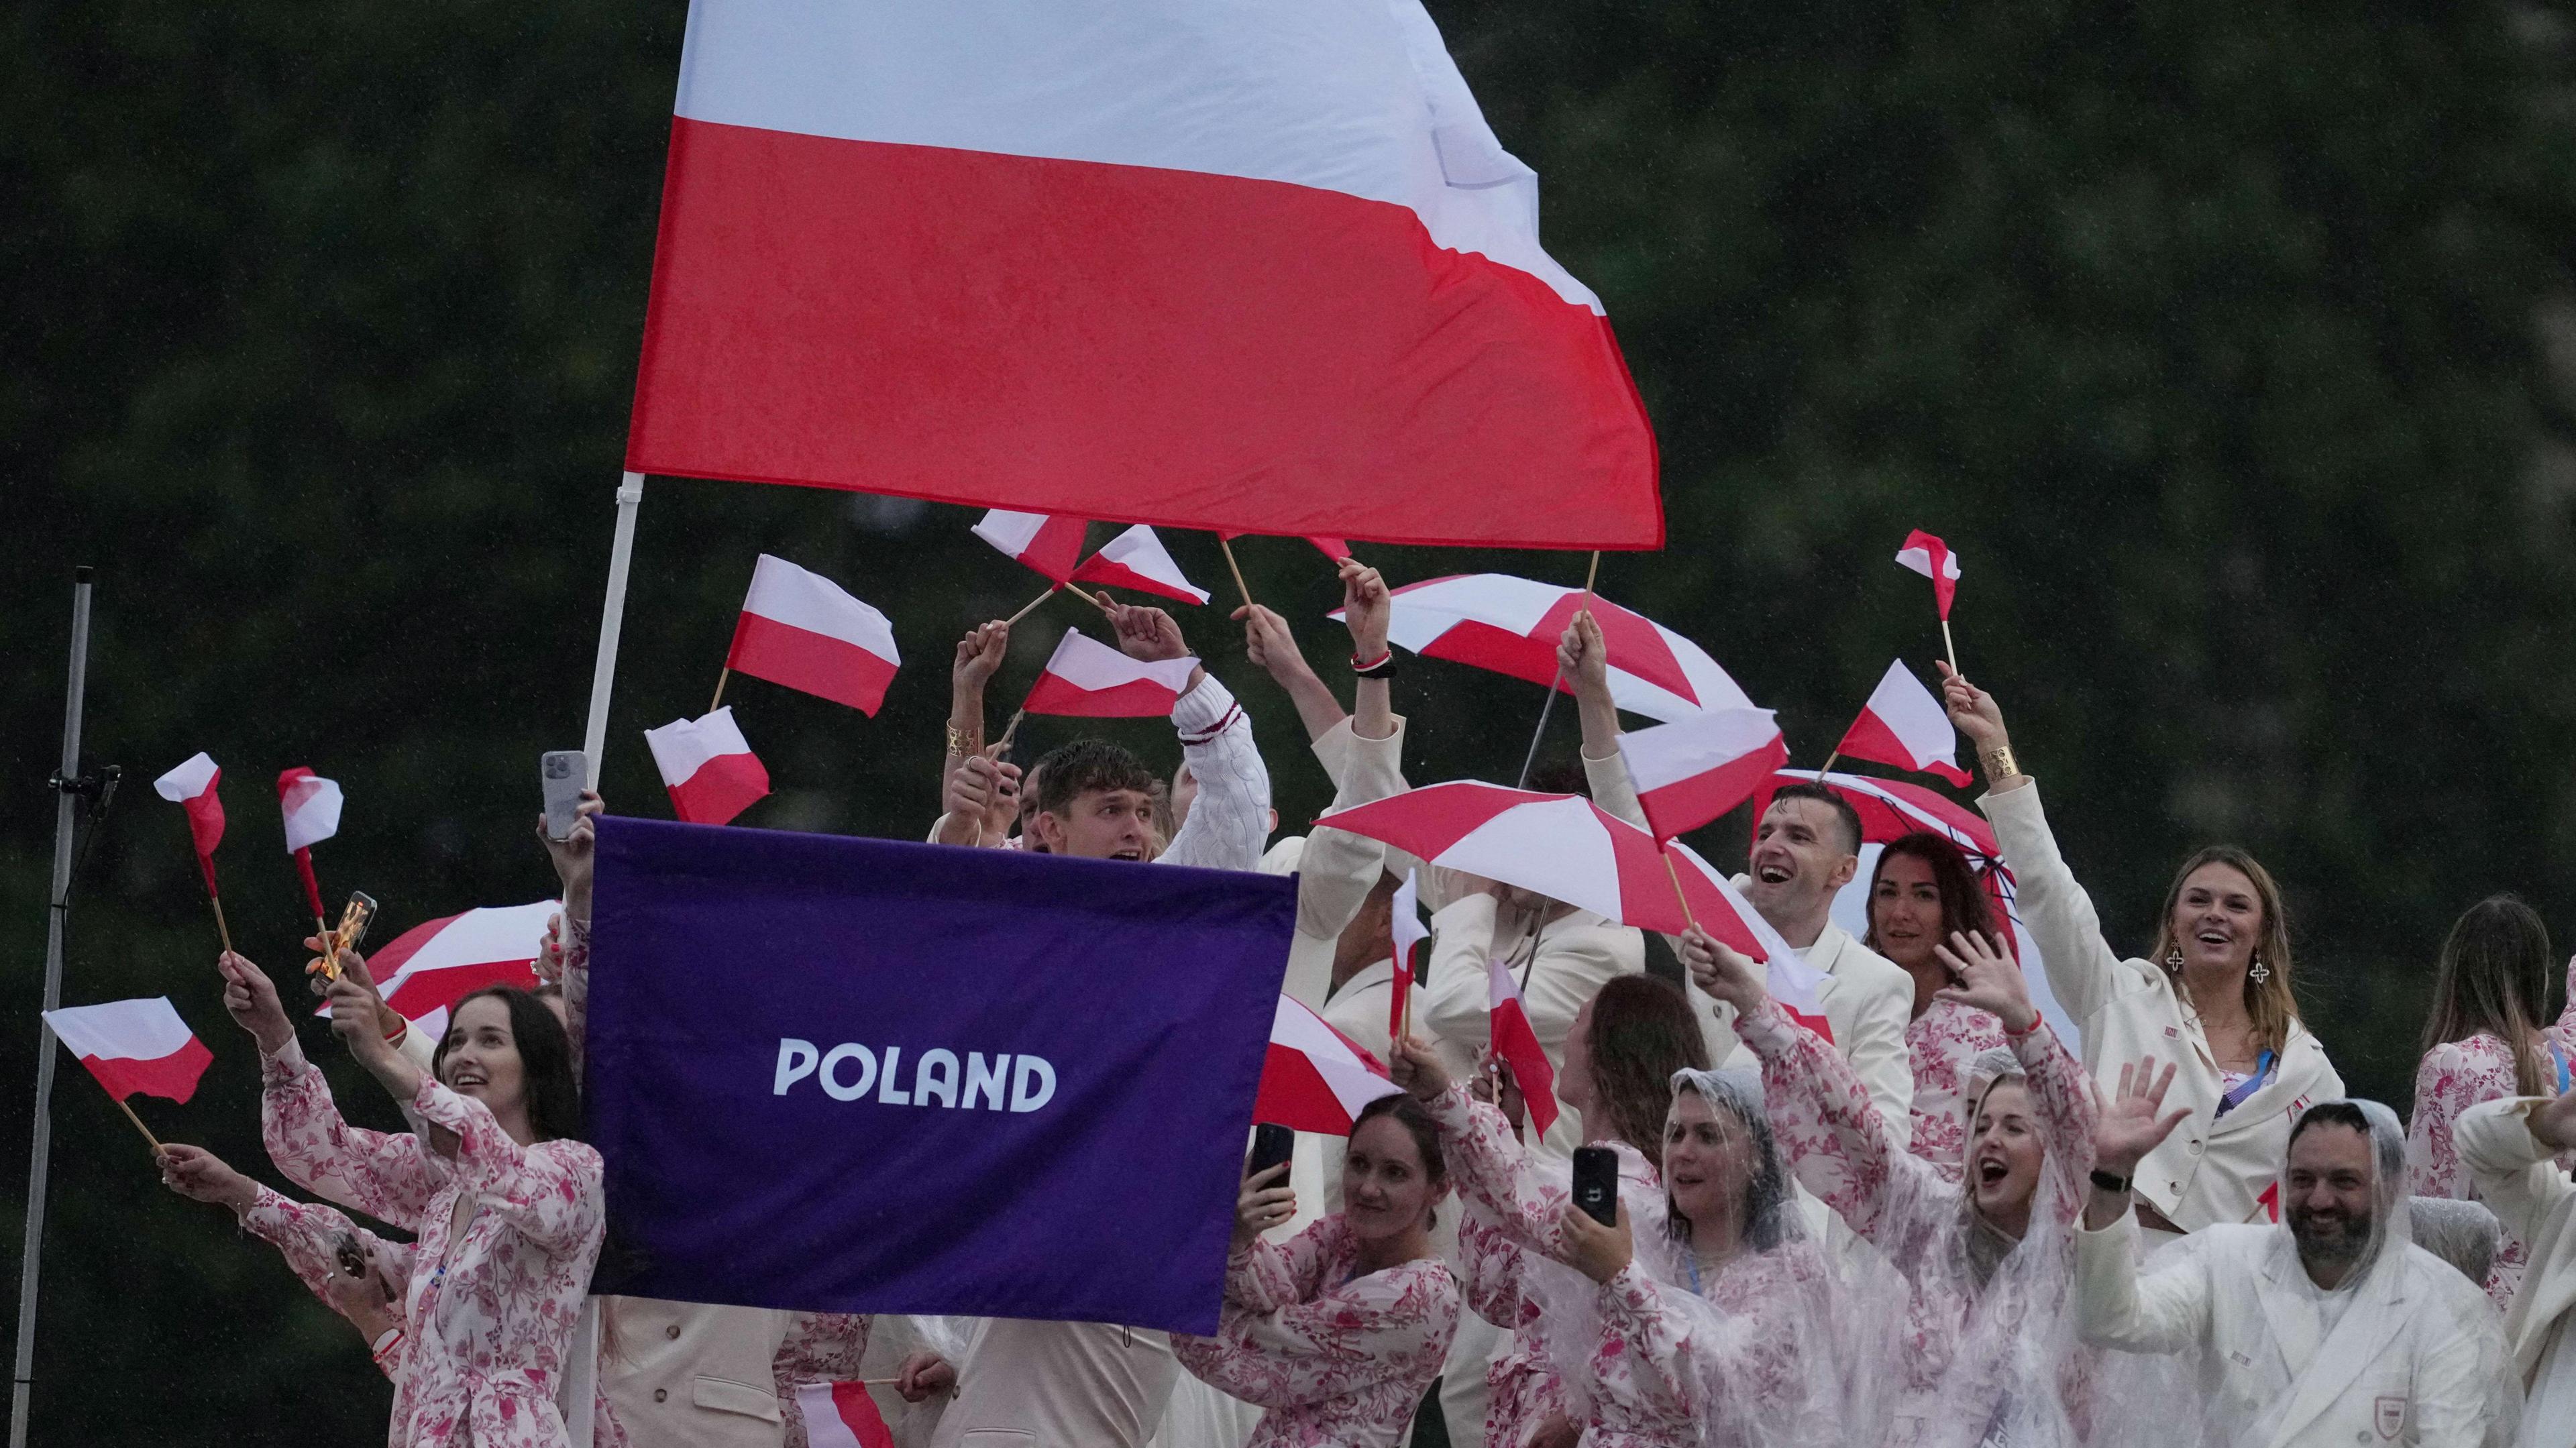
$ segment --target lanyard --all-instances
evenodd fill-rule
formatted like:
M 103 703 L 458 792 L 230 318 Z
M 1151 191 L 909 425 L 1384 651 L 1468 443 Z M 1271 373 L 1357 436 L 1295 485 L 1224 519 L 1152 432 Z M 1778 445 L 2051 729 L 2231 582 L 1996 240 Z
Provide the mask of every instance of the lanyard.
M 2254 1073 L 2222 1096 L 2214 1116 L 2222 1117 L 2249 1097 L 2262 1086 L 2276 1063 L 2276 1054 L 2268 1049 L 2259 1054 Z
M 2556 1093 L 2564 1096 L 2571 1088 L 2571 1071 L 2568 1057 L 2553 1041 L 2545 1045 L 2555 1069 Z

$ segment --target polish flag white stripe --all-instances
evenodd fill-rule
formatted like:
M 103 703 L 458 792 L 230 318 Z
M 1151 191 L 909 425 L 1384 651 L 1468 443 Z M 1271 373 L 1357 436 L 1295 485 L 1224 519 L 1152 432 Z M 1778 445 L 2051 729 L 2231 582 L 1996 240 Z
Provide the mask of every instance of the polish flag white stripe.
M 1151 527 L 1139 524 L 1118 535 L 1073 571 L 1073 580 L 1127 587 L 1202 605 L 1211 597 L 1208 591 L 1191 584 Z
M 281 799 L 287 851 L 292 854 L 336 835 L 343 807 L 343 793 L 338 783 L 305 770 L 293 770 L 282 786 Z
M 1050 520 L 1049 515 L 992 508 L 972 527 L 971 532 L 1011 558 L 1019 558 Z
M 56 1036 L 77 1056 L 105 1060 L 158 1060 L 180 1053 L 195 1036 L 166 997 L 115 1001 L 91 1006 L 63 1008 L 43 1013 Z
M 893 665 L 900 665 L 899 652 L 889 620 L 882 612 L 858 599 L 827 578 L 782 559 L 762 553 L 742 610 L 849 644 Z
M 726 706 L 696 720 L 682 719 L 645 732 L 659 770 L 667 786 L 683 784 L 714 759 L 728 755 L 746 755 L 752 753 L 733 717 L 732 707 Z
M 1929 548 L 1914 546 L 1901 550 L 1895 561 L 1928 578 L 1935 576 Z M 1961 570 L 1957 556 L 1944 550 L 1940 572 L 1940 576 L 1954 583 L 1961 578 Z
M 1282 995 L 1275 1010 L 1271 1042 L 1304 1055 L 1333 1092 L 1346 1114 L 1354 1116 L 1372 1100 L 1397 1093 L 1400 1089 L 1351 1050 L 1346 1040 L 1308 1007 Z
M 1070 628 L 1043 670 L 1082 691 L 1097 692 L 1139 682 L 1149 682 L 1172 691 L 1175 696 L 1186 689 L 1198 661 L 1193 658 L 1153 661 L 1135 659 L 1110 646 Z
M 855 1382 L 829 1383 L 799 1384 L 794 1390 L 812 1448 L 892 1448 L 890 1432 L 863 1385 Z
M 1941 703 L 1899 659 L 1892 662 L 1836 751 L 1842 755 L 1935 774 L 1962 788 L 1973 779 L 1956 764 L 1957 732 Z
M 207 753 L 199 752 L 183 763 L 156 779 L 154 785 L 156 792 L 166 800 L 183 803 L 203 795 L 218 777 L 219 768 Z
M 1421 918 L 1417 886 L 1418 871 L 1409 871 L 1393 896 L 1393 911 L 1390 929 L 1398 968 L 1403 970 L 1410 962 L 1410 952 L 1413 947 L 1428 939 L 1431 932 Z
M 684 718 L 645 733 L 679 819 L 689 823 L 724 824 L 769 792 L 769 776 L 741 734 L 729 705 L 693 721 Z

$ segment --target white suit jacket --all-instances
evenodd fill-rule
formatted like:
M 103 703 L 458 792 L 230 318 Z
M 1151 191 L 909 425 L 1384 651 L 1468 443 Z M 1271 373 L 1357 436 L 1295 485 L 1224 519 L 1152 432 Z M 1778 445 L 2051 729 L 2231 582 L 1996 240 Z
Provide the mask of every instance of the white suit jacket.
M 1298 876 L 1298 916 L 1282 990 L 1292 998 L 1321 1013 L 1328 992 L 1331 968 L 1341 933 L 1355 916 L 1385 870 L 1386 847 L 1375 839 L 1321 827 L 1306 835 L 1292 867 Z M 1337 786 L 1332 810 L 1351 808 L 1406 791 L 1400 765 L 1406 725 L 1399 716 L 1393 736 L 1379 741 L 1358 738 L 1347 719 L 1314 743 L 1313 751 Z
M 2139 1164 L 2134 1191 L 2188 1233 L 2216 1224 L 2241 1224 L 2270 1216 L 2260 1197 L 2277 1179 L 2291 1125 L 2309 1103 L 2342 1098 L 2346 1090 L 2316 1036 L 2294 1022 L 2280 1060 L 2262 1086 L 2224 1117 L 2217 1116 L 2223 1081 L 2196 1016 L 2163 966 L 2141 959 L 2121 959 L 2104 940 L 2098 915 L 2057 850 L 2034 783 L 1980 799 L 2016 879 L 2017 910 L 2040 950 L 2053 991 L 2080 1031 L 2083 1061 L 2106 1097 L 2115 1090 L 2121 1066 L 2145 1058 L 2178 1066 L 2165 1106 L 2189 1106 L 2191 1116 Z
M 2533 1138 L 2528 1125 L 2530 1112 L 2549 1103 L 2546 1098 L 2500 1098 L 2471 1107 L 2454 1122 L 2454 1144 L 2474 1176 L 2480 1198 L 2528 1244 L 2529 1256 L 2524 1279 L 2504 1320 L 2504 1331 L 2520 1377 L 2527 1387 L 2552 1330 L 2576 1305 L 2576 1184 L 2554 1163 L 2552 1150 Z M 2576 1442 L 2576 1425 L 2568 1425 L 2567 1439 Z
M 2389 1244 L 2324 1342 L 2299 1343 L 2292 1337 L 2314 1321 L 2295 1311 L 2290 1294 L 2310 1291 L 2291 1233 L 2284 1226 L 2222 1225 L 2200 1230 L 2161 1249 L 2143 1275 L 2135 1263 L 2138 1238 L 2135 1214 L 2099 1232 L 2076 1228 L 2077 1303 L 2085 1342 L 2139 1352 L 2199 1351 L 2203 1402 L 2240 1448 L 2345 1448 L 2354 1444 L 2407 1444 L 2430 1448 L 2478 1448 L 2489 1441 L 2488 1409 L 2503 1350 L 2494 1314 L 2481 1289 L 2450 1265 L 2413 1244 Z M 2304 1371 L 2291 1370 L 2292 1350 L 2308 1360 Z M 2154 1412 L 2157 1405 L 2136 1404 L 2127 1411 Z
M 1863 946 L 1845 930 L 1830 923 L 1801 956 L 1829 977 L 1819 996 L 1839 1051 L 1862 1079 L 1874 1105 L 1900 1145 L 1910 1143 L 1914 1082 L 1904 1031 L 1912 1016 L 1913 982 L 1905 970 Z M 1759 1061 L 1733 1033 L 1733 1009 L 1715 1001 L 1685 977 L 1685 990 L 1702 1023 L 1711 1061 L 1721 1069 L 1759 1071 Z M 1647 822 L 1621 754 L 1604 759 L 1582 756 L 1594 801 L 1604 811 L 1644 829 Z M 1740 890 L 1747 882 L 1740 875 L 1735 882 Z

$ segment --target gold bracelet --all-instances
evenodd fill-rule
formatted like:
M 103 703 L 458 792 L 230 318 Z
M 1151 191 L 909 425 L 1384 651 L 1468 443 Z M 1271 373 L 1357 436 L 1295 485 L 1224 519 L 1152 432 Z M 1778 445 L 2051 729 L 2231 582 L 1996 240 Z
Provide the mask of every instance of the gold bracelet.
M 952 723 L 946 725 L 946 741 L 948 753 L 962 757 L 975 753 L 979 746 L 972 736 L 960 730 Z
M 2021 774 L 2009 745 L 1982 752 L 1980 758 L 1990 783 L 2000 783 Z

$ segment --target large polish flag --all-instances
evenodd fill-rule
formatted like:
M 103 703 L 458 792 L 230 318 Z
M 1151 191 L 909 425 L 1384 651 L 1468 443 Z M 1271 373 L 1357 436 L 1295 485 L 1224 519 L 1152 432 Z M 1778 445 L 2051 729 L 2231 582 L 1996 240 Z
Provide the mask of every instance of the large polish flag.
M 1597 299 L 1540 248 L 1535 173 L 1501 148 L 1419 0 L 1128 0 L 1112 5 L 980 0 L 694 0 L 687 27 L 627 467 L 642 472 L 840 487 L 1088 518 L 1409 543 L 1648 548 L 1663 539 L 1652 430 Z
M 880 611 L 855 598 L 825 577 L 764 553 L 758 559 L 725 667 L 875 714 L 901 661 L 889 622 Z
M 644 732 L 679 819 L 689 823 L 723 825 L 771 791 L 767 772 L 743 738 L 729 705 L 694 720 L 682 719 Z
M 1134 589 L 1183 602 L 1205 605 L 1211 594 L 1189 582 L 1151 527 L 1139 524 L 1123 532 L 1073 571 L 1072 580 Z
M 1892 664 L 1835 751 L 1840 755 L 1936 775 L 1961 788 L 1972 783 L 1972 776 L 1956 764 L 1956 729 L 1942 704 L 1899 659 Z
M 1380 1062 L 1312 1010 L 1284 994 L 1279 997 L 1255 1104 L 1253 1121 L 1314 1133 L 1347 1136 L 1358 1114 L 1370 1101 L 1399 1092 Z
M 42 1017 L 55 1034 L 118 1101 L 139 1093 L 188 1102 L 212 1057 L 210 1051 L 193 1035 L 166 996 L 44 1011 Z
M 1750 797 L 1788 757 L 1773 711 L 1747 708 L 1722 708 L 1639 731 L 1621 733 L 1618 742 L 1652 834 L 1667 841 L 1719 818 Z
M 1170 714 L 1200 661 L 1192 657 L 1160 661 L 1137 660 L 1074 629 L 1068 629 L 1022 707 L 1026 713 L 1084 717 L 1158 717 Z
M 864 1383 L 856 1381 L 799 1384 L 794 1390 L 812 1448 L 894 1448 L 895 1438 Z

